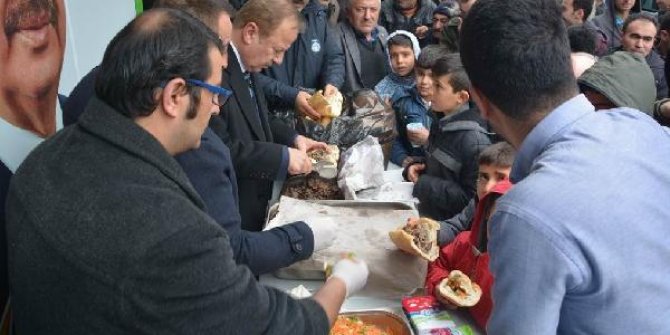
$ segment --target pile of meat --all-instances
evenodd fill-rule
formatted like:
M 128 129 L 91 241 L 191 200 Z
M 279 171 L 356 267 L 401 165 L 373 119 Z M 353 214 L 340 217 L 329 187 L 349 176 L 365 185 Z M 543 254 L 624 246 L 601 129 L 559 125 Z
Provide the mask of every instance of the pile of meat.
M 315 171 L 307 175 L 293 176 L 286 180 L 281 195 L 303 200 L 343 200 L 344 197 L 337 184 L 337 179 L 326 179 L 319 176 Z

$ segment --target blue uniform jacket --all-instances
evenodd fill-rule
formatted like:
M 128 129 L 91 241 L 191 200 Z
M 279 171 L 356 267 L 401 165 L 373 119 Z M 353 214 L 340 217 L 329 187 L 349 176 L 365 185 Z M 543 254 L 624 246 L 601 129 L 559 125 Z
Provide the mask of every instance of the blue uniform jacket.
M 329 25 L 327 8 L 320 4 L 318 0 L 311 0 L 302 11 L 305 23 L 305 29 L 287 51 L 281 64 L 270 67 L 264 72 L 269 78 L 261 80 L 265 94 L 271 103 L 281 102 L 287 107 L 292 107 L 299 88 L 322 89 L 326 84 L 330 84 L 340 89 L 344 82 L 344 54 L 339 42 L 339 38 L 333 28 Z

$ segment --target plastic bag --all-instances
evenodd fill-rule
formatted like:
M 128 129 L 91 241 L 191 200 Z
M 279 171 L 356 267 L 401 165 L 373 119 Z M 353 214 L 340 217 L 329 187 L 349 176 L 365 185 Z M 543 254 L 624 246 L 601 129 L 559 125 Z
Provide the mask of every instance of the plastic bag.
M 368 136 L 376 137 L 381 145 L 390 144 L 397 135 L 395 114 L 392 108 L 388 105 L 372 90 L 367 89 L 354 92 L 351 96 L 346 96 L 341 117 L 336 118 L 325 127 L 315 121 L 305 118 L 299 118 L 296 128 L 300 134 L 315 140 L 337 145 L 344 151 Z
M 356 198 L 355 193 L 361 190 L 375 188 L 379 187 L 384 184 L 384 177 L 383 154 L 377 138 L 369 136 L 345 151 L 341 158 L 341 165 L 338 177 L 338 185 L 344 194 L 345 199 L 352 200 Z

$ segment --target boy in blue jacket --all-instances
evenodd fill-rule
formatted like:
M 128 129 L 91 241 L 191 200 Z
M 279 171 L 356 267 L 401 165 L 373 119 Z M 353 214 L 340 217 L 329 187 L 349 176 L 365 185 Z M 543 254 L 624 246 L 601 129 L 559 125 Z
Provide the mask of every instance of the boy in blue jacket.
M 444 46 L 432 45 L 423 49 L 415 65 L 415 75 L 416 85 L 410 89 L 401 90 L 392 97 L 392 105 L 396 115 L 398 135 L 393 143 L 390 161 L 404 168 L 412 162 L 425 156 L 423 145 L 427 145 L 429 132 L 433 117 L 430 111 L 431 100 L 433 95 L 433 82 L 431 74 L 431 68 L 439 57 L 449 52 Z M 422 124 L 421 130 L 407 130 L 407 124 Z

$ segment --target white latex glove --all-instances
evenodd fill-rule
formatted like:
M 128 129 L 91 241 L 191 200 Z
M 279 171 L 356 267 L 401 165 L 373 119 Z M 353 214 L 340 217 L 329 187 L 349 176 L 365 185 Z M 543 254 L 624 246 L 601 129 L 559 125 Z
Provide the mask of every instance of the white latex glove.
M 356 259 L 354 256 L 349 258 L 345 258 L 339 261 L 334 265 L 331 276 L 338 278 L 344 282 L 346 287 L 347 297 L 360 290 L 365 286 L 369 273 L 367 265 L 362 259 Z
M 336 236 L 334 227 L 335 227 L 334 221 L 330 218 L 315 218 L 304 221 L 307 225 L 312 231 L 314 238 L 314 252 L 325 249 L 332 246 Z

